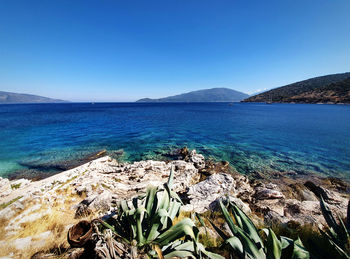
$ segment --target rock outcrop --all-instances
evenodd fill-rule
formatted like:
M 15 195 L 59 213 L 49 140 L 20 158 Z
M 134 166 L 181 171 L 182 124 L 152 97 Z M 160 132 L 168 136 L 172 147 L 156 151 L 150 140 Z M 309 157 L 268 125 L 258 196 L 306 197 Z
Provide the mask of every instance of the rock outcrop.
M 206 161 L 204 157 L 196 152 L 182 149 L 179 155 L 180 160 L 164 161 L 154 161 L 150 160 L 131 163 L 121 163 L 107 156 L 97 159 L 78 167 L 39 181 L 20 180 L 12 181 L 0 177 L 0 200 L 1 208 L 0 213 L 1 229 L 3 233 L 0 243 L 0 254 L 9 243 L 14 244 L 11 248 L 15 253 L 29 246 L 40 249 L 44 242 L 38 242 L 38 237 L 45 234 L 45 240 L 52 240 L 57 241 L 70 226 L 83 218 L 90 217 L 100 217 L 111 212 L 118 201 L 144 194 L 148 185 L 159 186 L 165 183 L 169 176 L 170 170 L 174 170 L 174 181 L 173 188 L 184 200 L 183 210 L 202 213 L 208 210 L 218 210 L 218 201 L 225 197 L 237 204 L 246 214 L 255 214 L 268 224 L 272 222 L 281 223 L 296 222 L 300 224 L 308 223 L 317 225 L 324 222 L 320 209 L 318 197 L 322 194 L 329 203 L 330 208 L 345 216 L 347 205 L 347 187 L 339 183 L 322 187 L 321 180 L 315 184 L 302 179 L 256 180 L 251 180 L 246 176 L 233 172 L 227 163 Z M 25 227 L 30 225 L 32 229 L 30 233 Z M 22 247 L 15 244 L 27 244 Z

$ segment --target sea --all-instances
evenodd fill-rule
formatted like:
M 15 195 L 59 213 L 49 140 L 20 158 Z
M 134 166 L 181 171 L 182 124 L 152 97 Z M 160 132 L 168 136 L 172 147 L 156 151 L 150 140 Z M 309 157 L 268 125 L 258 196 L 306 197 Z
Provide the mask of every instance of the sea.
M 261 174 L 267 176 L 279 173 L 292 176 L 306 176 L 312 174 L 350 179 L 350 105 L 234 103 L 63 103 L 61 104 L 0 104 L 0 177 L 10 177 L 18 174 L 22 175 L 44 174 L 48 176 L 63 171 L 59 165 L 70 161 L 77 160 L 103 150 L 120 161 L 135 161 L 151 159 L 166 160 L 168 154 L 179 148 L 186 146 L 215 161 L 228 161 L 233 168 L 241 173 L 253 176 Z

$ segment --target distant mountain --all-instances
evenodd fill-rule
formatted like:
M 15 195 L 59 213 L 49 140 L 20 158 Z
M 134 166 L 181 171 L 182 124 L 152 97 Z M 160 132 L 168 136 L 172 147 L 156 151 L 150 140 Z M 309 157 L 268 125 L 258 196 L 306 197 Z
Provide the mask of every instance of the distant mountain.
M 349 103 L 350 92 L 349 85 L 350 71 L 349 73 L 334 74 L 313 78 L 273 89 L 253 96 L 242 101 L 245 102 L 275 102 L 288 103 L 292 102 L 301 103 Z
M 226 88 L 214 88 L 208 89 L 200 90 L 168 97 L 157 99 L 144 98 L 137 101 L 138 102 L 236 102 L 240 101 L 250 96 L 241 92 Z
M 311 91 L 304 92 L 298 95 L 291 97 L 293 102 L 304 103 L 350 103 L 350 77 L 345 80 L 320 87 Z
M 53 99 L 49 98 L 35 95 L 25 94 L 16 93 L 0 91 L 0 104 L 19 103 L 55 103 L 68 102 L 63 100 Z

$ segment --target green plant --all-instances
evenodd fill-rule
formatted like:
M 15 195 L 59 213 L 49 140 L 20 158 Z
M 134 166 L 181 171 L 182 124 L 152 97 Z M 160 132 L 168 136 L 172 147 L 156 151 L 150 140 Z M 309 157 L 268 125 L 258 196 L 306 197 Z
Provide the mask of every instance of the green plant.
M 243 212 L 232 202 L 228 202 L 227 207 L 220 201 L 219 203 L 227 224 L 233 235 L 231 236 L 226 234 L 212 223 L 211 224 L 218 233 L 225 241 L 224 245 L 228 246 L 233 254 L 240 258 L 269 259 L 290 258 L 294 259 L 299 258 L 309 258 L 309 253 L 304 247 L 300 239 L 294 240 L 282 236 L 279 239 L 271 229 L 262 229 L 261 236 L 258 230 L 248 216 Z M 233 217 L 229 214 L 229 209 L 232 213 Z
M 14 189 L 12 190 L 20 188 L 21 184 L 22 183 L 17 183 L 19 184 L 13 184 L 11 185 L 11 189 Z
M 172 190 L 173 172 L 171 171 L 168 181 L 163 188 L 158 188 L 151 186 L 147 188 L 146 195 L 137 197 L 129 201 L 121 201 L 117 206 L 115 214 L 107 220 L 100 223 L 106 228 L 111 229 L 116 238 L 125 243 L 131 246 L 136 247 L 139 255 L 145 254 L 151 257 L 167 258 L 182 257 L 200 258 L 204 256 L 215 259 L 224 258 L 216 254 L 206 251 L 205 247 L 198 241 L 198 235 L 199 231 L 191 219 L 185 218 L 176 224 L 173 224 L 176 217 L 179 213 L 182 202 L 178 195 Z
M 346 226 L 338 213 L 337 215 L 338 223 L 332 212 L 327 205 L 322 196 L 320 198 L 320 205 L 323 216 L 328 226 L 328 230 L 324 231 L 321 228 L 320 231 L 325 237 L 331 245 L 332 249 L 342 258 L 350 258 L 348 254 L 349 247 L 350 229 L 350 201 L 348 204 L 347 217 Z
M 6 203 L 4 203 L 0 204 L 0 210 L 1 210 L 7 207 L 18 200 L 22 198 L 24 196 L 19 196 Z

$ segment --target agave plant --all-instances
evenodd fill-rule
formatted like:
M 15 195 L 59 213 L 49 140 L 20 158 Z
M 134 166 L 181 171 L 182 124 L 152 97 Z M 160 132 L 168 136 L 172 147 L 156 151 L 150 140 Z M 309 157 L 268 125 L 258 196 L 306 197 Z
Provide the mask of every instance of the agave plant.
M 231 236 L 226 234 L 211 222 L 212 226 L 225 241 L 225 245 L 229 247 L 233 254 L 241 258 L 267 259 L 292 258 L 309 258 L 309 253 L 304 247 L 300 239 L 294 240 L 282 236 L 279 239 L 271 229 L 262 229 L 261 235 L 256 227 L 247 215 L 242 211 L 232 202 L 228 202 L 227 207 L 220 201 L 220 206 L 225 219 L 228 226 L 233 235 Z M 230 216 L 229 209 L 232 213 L 233 217 Z M 265 238 L 263 237 L 263 233 L 265 234 Z
M 103 227 L 112 230 L 116 238 L 136 248 L 139 254 L 146 254 L 146 256 L 163 258 L 184 257 L 200 258 L 204 256 L 215 259 L 224 258 L 208 251 L 207 251 L 203 245 L 198 242 L 198 229 L 190 218 L 185 218 L 176 224 L 174 224 L 174 220 L 179 213 L 182 203 L 180 197 L 172 190 L 173 174 L 172 169 L 168 181 L 163 188 L 159 188 L 151 186 L 147 188 L 146 195 L 137 197 L 129 201 L 123 201 L 118 204 L 114 215 L 107 220 L 101 223 Z
M 338 213 L 337 215 L 338 223 L 332 212 L 327 205 L 322 196 L 320 198 L 320 206 L 325 220 L 328 226 L 328 230 L 324 231 L 320 228 L 320 232 L 324 235 L 331 245 L 334 251 L 342 258 L 350 258 L 346 251 L 348 250 L 349 241 L 350 235 L 350 201 L 348 204 L 346 226 Z

